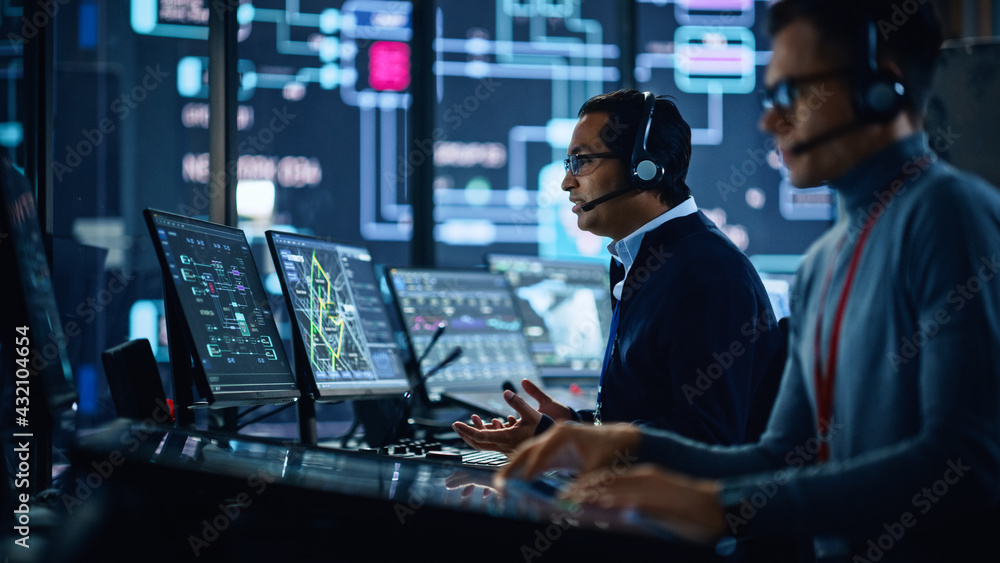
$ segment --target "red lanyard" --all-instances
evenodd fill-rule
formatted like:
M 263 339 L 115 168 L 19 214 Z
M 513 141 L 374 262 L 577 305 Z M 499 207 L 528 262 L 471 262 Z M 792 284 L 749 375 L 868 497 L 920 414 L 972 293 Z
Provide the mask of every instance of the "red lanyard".
M 862 252 L 872 228 L 899 189 L 887 189 L 888 196 L 881 203 L 883 208 L 875 214 L 874 210 L 865 222 L 850 260 L 848 270 L 833 321 L 829 353 L 824 371 L 821 351 L 823 318 L 827 296 L 837 257 L 847 237 L 846 233 L 838 243 L 829 264 L 820 296 L 816 330 L 814 336 L 814 382 L 817 410 L 817 424 L 820 442 L 818 457 L 821 462 L 829 460 L 829 437 L 826 433 L 830 425 L 833 407 L 838 349 L 843 317 L 847 302 L 855 277 Z M 914 162 L 925 169 L 930 156 L 925 154 Z M 902 172 L 888 184 L 890 188 L 902 180 L 906 172 Z

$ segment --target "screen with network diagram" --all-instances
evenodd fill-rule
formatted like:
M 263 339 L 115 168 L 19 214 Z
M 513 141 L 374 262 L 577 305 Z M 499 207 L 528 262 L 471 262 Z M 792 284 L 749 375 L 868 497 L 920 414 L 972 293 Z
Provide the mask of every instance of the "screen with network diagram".
M 502 382 L 519 381 L 523 378 L 537 379 L 537 371 L 532 361 L 522 329 L 522 324 L 509 286 L 501 274 L 487 272 L 401 268 L 392 268 L 387 271 L 390 285 L 415 356 L 419 357 L 424 354 L 439 326 L 444 325 L 445 330 L 420 365 L 421 373 L 426 373 L 444 359 L 458 345 L 463 353 L 457 361 L 426 381 L 427 391 L 432 394 L 465 389 L 484 389 L 494 392 L 499 391 Z
M 831 192 L 825 188 L 793 190 L 772 140 L 756 128 L 760 110 L 756 90 L 762 86 L 764 68 L 770 58 L 770 41 L 766 32 L 767 2 L 751 0 L 638 0 L 627 2 L 585 2 L 581 0 L 499 0 L 484 3 L 481 10 L 468 10 L 465 0 L 438 0 L 435 75 L 439 106 L 435 152 L 435 214 L 440 265 L 473 264 L 483 252 L 534 254 L 547 258 L 608 257 L 605 240 L 580 230 L 561 183 L 565 174 L 562 164 L 581 105 L 594 95 L 616 90 L 630 80 L 636 89 L 671 96 L 691 128 L 692 156 L 687 182 L 700 209 L 746 254 L 799 254 L 828 227 L 834 209 Z M 621 33 L 623 9 L 636 12 L 634 35 Z M 624 60 L 628 42 L 634 49 L 634 59 Z
M 550 260 L 530 256 L 493 254 L 488 257 L 489 270 L 504 274 L 514 290 L 534 362 L 539 368 L 542 376 L 561 377 L 599 376 L 609 332 L 612 312 L 609 288 L 609 272 L 603 264 L 595 262 Z
M 479 263 L 484 252 L 532 254 L 547 257 L 607 257 L 604 240 L 580 230 L 560 184 L 564 174 L 562 163 L 580 106 L 592 96 L 620 88 L 627 78 L 639 89 L 673 97 L 692 130 L 693 153 L 688 180 L 700 208 L 746 253 L 801 253 L 828 226 L 835 209 L 828 189 L 793 190 L 772 141 L 756 127 L 760 111 L 756 95 L 771 51 L 765 23 L 768 3 L 762 0 L 488 0 L 471 5 L 467 0 L 434 0 L 433 64 L 429 75 L 415 76 L 411 67 L 413 4 L 386 0 L 259 0 L 238 3 L 240 85 L 238 95 L 239 181 L 248 212 L 277 224 L 289 224 L 337 239 L 362 241 L 388 263 L 403 263 L 412 233 L 411 187 L 415 167 L 434 162 L 434 234 L 440 266 L 464 266 Z M 204 210 L 208 168 L 207 0 L 130 0 L 129 26 L 137 59 L 169 76 L 148 98 L 133 122 L 137 137 L 171 130 L 177 142 L 150 148 L 123 138 L 122 145 L 136 162 L 163 162 L 181 176 L 190 194 L 188 207 Z M 415 80 L 433 80 L 437 106 L 433 136 L 411 143 L 412 86 Z M 146 197 L 174 192 L 166 168 Z M 636 10 L 636 30 L 627 36 L 620 29 L 623 9 Z M 624 43 L 633 42 L 634 59 L 624 59 Z M 338 221 L 324 220 L 337 210 Z
M 280 338 L 247 241 L 242 230 L 148 209 L 145 214 L 164 273 L 168 307 L 176 306 L 188 334 L 170 333 L 171 346 L 180 346 L 187 338 L 196 368 L 196 384 L 210 404 L 268 403 L 272 400 L 291 399 L 300 395 Z
M 369 397 L 381 395 L 397 396 L 408 389 L 407 375 L 393 337 L 393 332 L 380 292 L 369 251 L 361 246 L 332 242 L 303 235 L 268 231 L 269 243 L 289 309 L 292 314 L 292 324 L 300 339 L 313 381 L 311 386 L 319 397 Z

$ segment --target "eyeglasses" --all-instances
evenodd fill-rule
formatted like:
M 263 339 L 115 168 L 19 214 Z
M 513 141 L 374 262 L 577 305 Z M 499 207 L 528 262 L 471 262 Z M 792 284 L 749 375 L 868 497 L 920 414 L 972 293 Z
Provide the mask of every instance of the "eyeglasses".
M 830 71 L 797 77 L 789 77 L 777 82 L 773 85 L 757 91 L 762 109 L 766 111 L 775 108 L 781 111 L 789 111 L 796 100 L 800 98 L 802 94 L 801 85 L 811 82 L 819 81 L 834 77 L 852 74 L 852 69 L 839 69 Z
M 577 154 L 571 155 L 564 160 L 564 167 L 565 171 L 575 176 L 580 174 L 583 166 L 592 160 L 604 158 L 618 158 L 618 154 L 611 152 L 604 153 L 582 154 Z

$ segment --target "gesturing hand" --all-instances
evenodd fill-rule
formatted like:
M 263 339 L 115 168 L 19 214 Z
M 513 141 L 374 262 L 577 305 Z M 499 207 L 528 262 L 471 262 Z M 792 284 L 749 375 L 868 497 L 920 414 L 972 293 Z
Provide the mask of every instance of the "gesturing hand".
M 577 417 L 574 410 L 562 404 L 555 401 L 547 394 L 528 379 L 522 379 L 521 385 L 525 392 L 533 398 L 539 403 L 537 410 L 542 414 L 549 416 L 556 422 L 563 422 L 573 420 Z
M 533 408 L 519 396 L 509 390 L 504 392 L 504 400 L 519 413 L 520 419 L 509 416 L 506 422 L 496 419 L 487 424 L 477 415 L 471 415 L 472 426 L 456 421 L 451 427 L 473 448 L 511 453 L 523 442 L 533 437 L 542 415 L 539 411 Z

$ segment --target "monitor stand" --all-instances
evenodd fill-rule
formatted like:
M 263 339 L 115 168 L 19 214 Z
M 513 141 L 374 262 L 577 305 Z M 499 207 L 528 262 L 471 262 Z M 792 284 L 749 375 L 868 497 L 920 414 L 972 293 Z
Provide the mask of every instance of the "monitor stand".
M 189 341 L 189 334 L 179 304 L 175 298 L 170 295 L 171 280 L 167 279 L 168 273 L 163 274 L 164 308 L 168 337 L 168 345 L 171 368 L 172 389 L 174 397 L 176 426 L 180 428 L 188 427 L 195 428 L 195 418 L 194 413 L 191 409 L 194 405 L 193 387 L 194 383 L 192 357 Z
M 295 372 L 303 396 L 298 400 L 297 409 L 300 443 L 309 446 L 317 446 L 319 442 L 317 426 L 316 403 L 333 404 L 343 402 L 344 399 L 321 399 L 308 369 L 309 363 L 304 346 L 298 338 L 293 338 Z M 345 448 L 359 425 L 364 425 L 367 442 L 372 443 L 371 436 L 386 436 L 395 403 L 383 399 L 362 399 L 352 401 L 354 414 L 351 427 L 341 439 L 340 446 Z M 385 445 L 378 442 L 377 446 Z
M 311 376 L 308 367 L 308 359 L 303 345 L 300 338 L 292 337 L 293 345 L 295 375 L 302 395 L 297 402 L 297 414 L 300 442 L 308 446 L 316 446 L 318 442 L 318 433 L 317 429 L 315 399 L 319 395 L 315 388 L 315 383 L 310 381 Z

